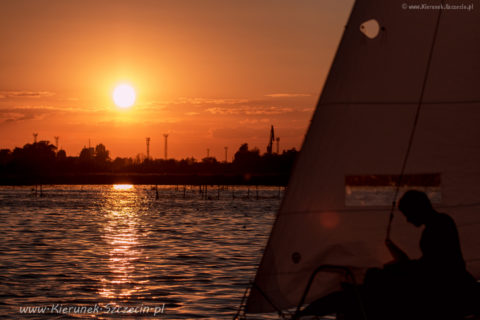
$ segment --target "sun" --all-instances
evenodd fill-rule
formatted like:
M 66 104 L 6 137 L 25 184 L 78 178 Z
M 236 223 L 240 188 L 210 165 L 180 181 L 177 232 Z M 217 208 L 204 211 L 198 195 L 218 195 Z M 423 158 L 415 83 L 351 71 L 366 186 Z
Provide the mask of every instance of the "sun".
M 136 98 L 136 94 L 134 89 L 131 85 L 125 84 L 120 84 L 114 89 L 113 94 L 113 99 L 115 104 L 120 108 L 127 108 L 131 107 L 134 103 Z

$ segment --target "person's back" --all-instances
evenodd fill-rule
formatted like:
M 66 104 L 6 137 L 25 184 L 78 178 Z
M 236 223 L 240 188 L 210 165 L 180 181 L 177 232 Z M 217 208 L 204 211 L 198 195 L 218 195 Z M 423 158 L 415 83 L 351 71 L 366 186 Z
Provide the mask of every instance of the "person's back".
M 461 250 L 458 232 L 454 220 L 446 214 L 442 213 L 434 213 L 425 224 L 425 228 L 420 241 L 420 247 L 422 252 L 422 256 L 420 260 L 432 273 L 443 273 L 443 276 L 454 275 L 465 272 L 465 264 Z
M 472 276 L 467 272 L 461 249 L 459 237 L 456 225 L 453 219 L 446 214 L 435 211 L 425 193 L 418 191 L 412 190 L 406 192 L 400 201 L 399 208 L 410 223 L 418 227 L 425 225 L 420 242 L 420 248 L 423 256 L 418 260 L 411 260 L 413 267 L 411 281 L 412 286 L 410 290 L 412 294 L 411 299 L 422 299 L 424 303 L 420 305 L 423 313 L 433 313 L 437 319 L 455 319 L 461 317 L 462 302 L 474 280 Z

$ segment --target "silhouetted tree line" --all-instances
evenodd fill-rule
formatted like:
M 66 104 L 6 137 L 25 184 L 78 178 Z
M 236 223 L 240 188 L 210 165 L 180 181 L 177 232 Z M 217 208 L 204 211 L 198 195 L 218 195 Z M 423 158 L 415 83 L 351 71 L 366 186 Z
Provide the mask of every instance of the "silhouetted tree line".
M 22 148 L 17 147 L 13 150 L 5 149 L 0 150 L 0 174 L 35 175 L 75 174 L 82 173 L 135 173 L 186 174 L 289 174 L 297 153 L 295 149 L 285 151 L 281 154 L 265 154 L 261 155 L 259 149 L 249 149 L 246 143 L 240 146 L 231 163 L 219 162 L 215 157 L 207 157 L 198 161 L 192 157 L 180 160 L 168 159 L 150 159 L 138 154 L 135 158 L 122 158 L 118 157 L 112 160 L 109 152 L 103 144 L 99 144 L 94 148 L 83 147 L 78 157 L 68 156 L 64 150 L 59 150 L 47 140 L 31 144 L 27 144 Z

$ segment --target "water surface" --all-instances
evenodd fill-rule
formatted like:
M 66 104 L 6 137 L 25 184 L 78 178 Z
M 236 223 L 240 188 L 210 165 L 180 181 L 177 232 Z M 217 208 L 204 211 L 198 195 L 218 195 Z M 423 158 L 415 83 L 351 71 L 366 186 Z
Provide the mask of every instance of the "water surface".
M 207 196 L 196 187 L 159 187 L 157 200 L 155 190 L 148 186 L 56 186 L 44 187 L 42 194 L 26 187 L 0 187 L 0 312 L 4 317 L 36 319 L 56 318 L 189 319 L 196 318 L 231 319 L 237 308 L 246 284 L 253 276 L 270 231 L 274 216 L 280 202 L 278 188 L 254 188 L 238 187 L 227 189 L 209 188 Z M 28 315 L 21 313 L 34 310 L 26 307 L 47 307 L 42 315 L 41 309 Z M 89 313 L 85 310 L 90 307 L 94 309 Z

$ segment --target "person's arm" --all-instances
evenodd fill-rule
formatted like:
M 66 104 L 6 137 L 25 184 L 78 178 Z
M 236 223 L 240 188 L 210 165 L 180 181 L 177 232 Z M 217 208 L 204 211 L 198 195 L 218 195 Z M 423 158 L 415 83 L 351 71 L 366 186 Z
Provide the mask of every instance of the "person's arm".
M 389 239 L 386 239 L 385 242 L 386 245 L 391 254 L 394 259 L 395 262 L 400 262 L 407 261 L 410 259 L 409 258 L 405 252 L 403 251 Z

